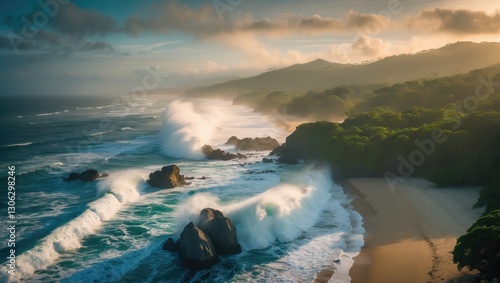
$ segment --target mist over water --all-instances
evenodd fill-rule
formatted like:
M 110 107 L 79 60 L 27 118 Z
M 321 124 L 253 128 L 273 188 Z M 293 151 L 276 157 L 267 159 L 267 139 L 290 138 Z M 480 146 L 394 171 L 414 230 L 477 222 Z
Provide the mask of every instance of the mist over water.
M 7 122 L 16 121 L 22 140 L 9 139 L 0 143 L 13 146 L 0 148 L 6 159 L 15 164 L 20 176 L 17 208 L 19 224 L 17 258 L 18 274 L 8 280 L 15 282 L 20 279 L 36 282 L 119 282 L 124 279 L 143 282 L 247 282 L 251 281 L 284 282 L 292 280 L 311 281 L 322 268 L 341 256 L 344 249 L 359 250 L 360 243 L 350 239 L 359 234 L 356 214 L 349 209 L 349 201 L 339 186 L 333 183 L 328 168 L 302 165 L 291 166 L 260 162 L 270 152 L 254 152 L 247 160 L 211 161 L 203 159 L 200 149 L 205 143 L 229 151 L 236 151 L 224 142 L 233 135 L 243 138 L 271 136 L 283 143 L 287 133 L 263 116 L 240 106 L 232 106 L 230 102 L 214 100 L 174 100 L 163 97 L 153 97 L 151 101 L 133 109 L 125 105 L 111 106 L 98 101 L 94 104 L 54 107 L 47 112 L 61 114 L 37 116 L 38 112 L 8 113 Z M 162 243 L 170 236 L 177 237 L 188 222 L 197 222 L 200 210 L 207 207 L 219 209 L 234 222 L 243 253 L 225 258 L 211 269 L 193 274 L 180 266 L 177 256 L 161 250 Z M 167 190 L 153 189 L 146 184 L 148 174 L 172 163 L 179 165 L 182 174 L 195 177 L 191 185 Z M 110 176 L 91 183 L 61 181 L 71 171 L 80 171 L 93 167 Z M 83 130 L 92 134 L 92 146 L 82 152 L 68 151 L 90 136 L 82 135 Z M 100 120 L 110 117 L 114 124 L 113 130 L 103 131 L 96 128 Z M 8 279 L 4 264 L 0 269 L 0 283 Z M 44 140 L 36 139 L 39 133 L 44 133 Z M 356 246 L 348 247 L 346 238 Z M 6 245 L 2 242 L 0 249 L 6 251 Z

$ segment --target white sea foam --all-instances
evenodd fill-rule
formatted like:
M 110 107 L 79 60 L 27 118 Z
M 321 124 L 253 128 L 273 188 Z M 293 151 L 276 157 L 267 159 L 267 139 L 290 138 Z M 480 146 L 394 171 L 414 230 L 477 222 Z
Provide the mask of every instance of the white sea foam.
M 61 253 L 81 247 L 81 241 L 90 235 L 94 234 L 102 225 L 104 221 L 107 221 L 113 218 L 123 205 L 137 200 L 140 195 L 139 191 L 141 182 L 145 180 L 146 177 L 144 172 L 135 170 L 129 170 L 117 174 L 113 174 L 98 184 L 99 191 L 104 194 L 101 198 L 89 204 L 87 209 L 79 216 L 66 224 L 54 230 L 51 234 L 44 238 L 33 248 L 17 257 L 17 276 L 9 278 L 0 278 L 6 281 L 17 281 L 29 278 L 37 270 L 44 269 L 58 259 Z M 5 267 L 2 267 L 1 272 L 6 274 Z
M 4 146 L 5 147 L 16 147 L 27 146 L 33 144 L 33 142 L 25 142 L 27 143 L 22 143 L 12 144 Z
M 51 112 L 47 113 L 44 113 L 36 114 L 36 116 L 46 116 L 57 115 L 61 113 L 59 112 Z
M 160 136 L 163 152 L 171 157 L 178 158 L 200 159 L 204 158 L 201 151 L 202 146 L 210 143 L 212 137 L 217 127 L 222 119 L 222 114 L 208 105 L 204 107 L 203 111 L 197 110 L 191 102 L 182 102 L 177 100 L 170 103 L 165 111 L 163 119 L 163 124 L 160 132 Z

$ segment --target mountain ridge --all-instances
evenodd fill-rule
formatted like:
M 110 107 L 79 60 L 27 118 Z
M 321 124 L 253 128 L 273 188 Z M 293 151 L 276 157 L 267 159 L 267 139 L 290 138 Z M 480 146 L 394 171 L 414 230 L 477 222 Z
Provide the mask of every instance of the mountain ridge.
M 303 64 L 298 64 L 262 73 L 256 76 L 232 80 L 226 82 L 189 90 L 185 93 L 189 96 L 212 96 L 233 97 L 239 94 L 251 92 L 263 92 L 280 91 L 296 93 L 301 93 L 313 90 L 322 90 L 347 84 L 396 83 L 426 77 L 441 77 L 466 72 L 500 63 L 500 43 L 494 42 L 457 42 L 435 49 L 425 50 L 415 53 L 390 56 L 373 62 L 362 64 L 347 64 L 333 63 L 320 58 Z

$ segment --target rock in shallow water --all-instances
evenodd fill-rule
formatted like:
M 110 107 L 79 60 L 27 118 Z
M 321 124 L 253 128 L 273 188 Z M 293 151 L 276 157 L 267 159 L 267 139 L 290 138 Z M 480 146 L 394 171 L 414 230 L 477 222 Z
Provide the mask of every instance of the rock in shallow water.
M 76 173 L 74 172 L 70 173 L 68 177 L 63 180 L 67 182 L 71 181 L 80 180 L 84 182 L 89 182 L 94 181 L 99 178 L 109 176 L 106 174 L 99 174 L 97 170 L 91 169 L 87 169 L 89 170 L 84 171 L 81 173 Z
M 168 238 L 168 239 L 163 245 L 162 249 L 171 252 L 177 252 L 178 249 L 177 244 L 174 240 L 173 238 Z
M 205 208 L 200 213 L 199 222 L 198 227 L 209 236 L 213 243 L 217 253 L 224 255 L 231 255 L 241 253 L 241 248 L 237 240 L 236 229 L 231 220 L 223 215 L 221 211 L 210 208 Z
M 151 186 L 164 189 L 167 188 L 172 188 L 190 184 L 185 181 L 184 175 L 180 175 L 180 170 L 174 163 L 173 165 L 165 166 L 160 170 L 154 172 L 149 175 L 149 180 L 146 182 Z
M 243 154 L 238 153 L 234 154 L 230 153 L 224 151 L 220 149 L 215 149 L 215 150 L 209 145 L 204 145 L 202 148 L 202 152 L 206 157 L 207 159 L 214 160 L 221 160 L 225 161 L 234 159 L 239 158 L 239 159 L 243 159 L 248 158 Z
M 245 138 L 241 140 L 234 136 L 233 136 L 225 143 L 228 144 L 234 145 L 236 149 L 247 151 L 258 151 L 273 150 L 281 145 L 278 141 L 270 137 L 258 138 L 260 137 L 254 138 Z
M 208 268 L 218 262 L 218 257 L 214 246 L 211 240 L 201 229 L 196 227 L 191 221 L 184 229 L 180 236 L 178 244 L 178 250 L 179 256 L 182 261 L 184 266 L 194 270 L 199 270 Z

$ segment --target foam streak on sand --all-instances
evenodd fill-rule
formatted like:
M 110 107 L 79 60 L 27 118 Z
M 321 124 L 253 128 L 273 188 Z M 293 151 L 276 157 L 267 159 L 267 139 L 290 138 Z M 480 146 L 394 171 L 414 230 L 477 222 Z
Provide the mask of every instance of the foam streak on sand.
M 436 188 L 428 181 L 417 179 L 409 179 L 404 183 L 398 183 L 392 191 L 384 179 L 372 178 L 374 179 L 350 179 L 344 183 L 345 189 L 359 197 L 352 202 L 354 207 L 363 217 L 364 226 L 366 230 L 365 244 L 355 262 L 350 274 L 353 283 L 362 282 L 442 282 L 455 279 L 460 282 L 460 278 L 470 276 L 464 272 L 460 273 L 453 262 L 451 253 L 456 242 L 456 238 L 463 234 L 481 214 L 484 210 L 471 208 L 478 198 L 479 188 Z

